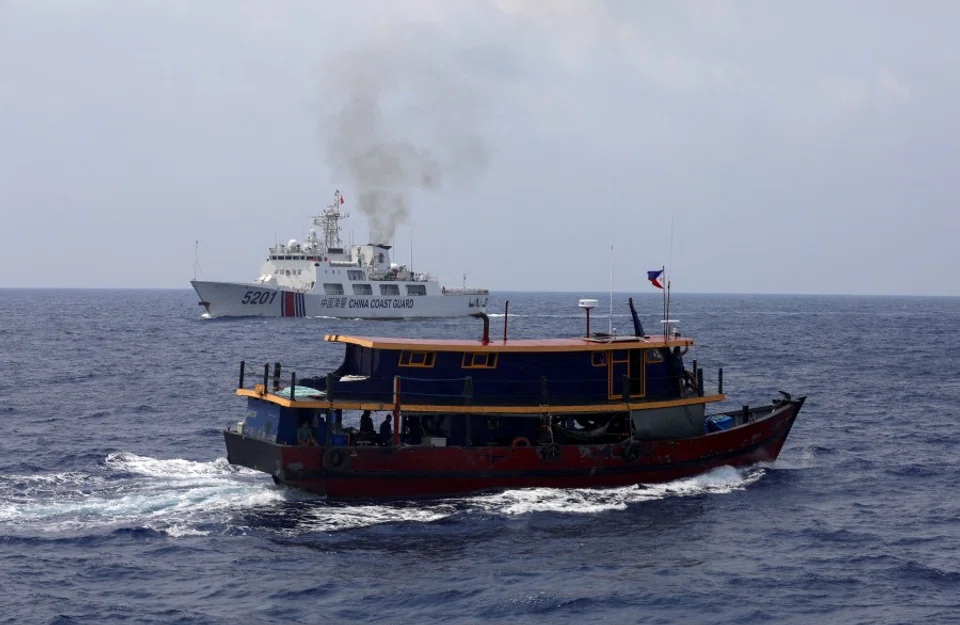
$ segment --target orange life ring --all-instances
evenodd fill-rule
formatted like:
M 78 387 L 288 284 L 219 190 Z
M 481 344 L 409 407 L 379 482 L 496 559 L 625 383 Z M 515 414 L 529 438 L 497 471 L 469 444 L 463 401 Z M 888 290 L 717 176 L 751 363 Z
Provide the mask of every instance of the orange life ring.
M 525 437 L 516 437 L 512 442 L 510 447 L 515 448 L 522 446 L 527 447 L 531 446 L 529 439 Z

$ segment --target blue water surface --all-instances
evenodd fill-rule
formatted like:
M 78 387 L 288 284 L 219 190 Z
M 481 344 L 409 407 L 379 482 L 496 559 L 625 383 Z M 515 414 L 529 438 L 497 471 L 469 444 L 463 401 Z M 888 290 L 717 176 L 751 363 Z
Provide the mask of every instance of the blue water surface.
M 480 322 L 472 319 L 389 321 L 310 319 L 204 320 L 191 291 L 0 290 L 0 623 L 739 623 L 960 623 L 960 408 L 960 298 L 673 295 L 671 315 L 698 342 L 691 354 L 706 370 L 708 385 L 722 366 L 729 408 L 769 401 L 779 388 L 809 398 L 777 463 L 740 470 L 725 467 L 700 477 L 651 487 L 562 491 L 539 489 L 420 503 L 340 504 L 274 486 L 270 477 L 226 464 L 221 429 L 242 417 L 243 402 L 233 394 L 241 358 L 253 363 L 283 361 L 305 377 L 338 365 L 342 347 L 323 342 L 324 333 L 428 337 L 479 337 Z M 585 329 L 577 294 L 500 293 L 490 298 L 494 314 L 510 299 L 509 336 L 516 338 L 576 335 Z M 614 297 L 614 316 L 608 317 L 606 295 L 594 294 L 602 302 L 592 321 L 593 329 L 631 330 L 625 293 Z M 659 329 L 660 298 L 647 292 L 636 298 L 648 332 Z M 503 333 L 503 312 L 493 315 L 491 333 Z

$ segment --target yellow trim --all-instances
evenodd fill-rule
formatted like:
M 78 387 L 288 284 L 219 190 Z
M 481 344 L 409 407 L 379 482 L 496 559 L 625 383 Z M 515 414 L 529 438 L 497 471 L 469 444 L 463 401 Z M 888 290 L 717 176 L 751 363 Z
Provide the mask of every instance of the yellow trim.
M 613 400 L 622 399 L 623 395 L 622 390 L 619 394 L 615 392 L 616 386 L 622 382 L 623 375 L 630 376 L 629 349 L 625 352 L 627 355 L 625 359 L 619 359 L 614 358 L 614 353 L 619 349 L 612 349 L 607 352 L 608 370 L 608 399 Z M 626 364 L 626 370 L 625 374 L 618 376 L 620 380 L 614 380 L 614 366 Z
M 609 343 L 580 339 L 524 340 L 492 341 L 486 344 L 478 341 L 456 340 L 418 340 L 405 341 L 401 339 L 373 337 L 358 337 L 343 335 L 325 335 L 325 341 L 357 345 L 362 347 L 389 350 L 431 351 L 440 352 L 525 352 L 529 353 L 544 352 L 590 352 L 617 349 L 631 350 L 659 347 L 689 347 L 694 345 L 693 339 L 684 337 L 664 339 L 662 337 Z
M 496 369 L 498 362 L 498 352 L 479 352 L 469 351 L 463 353 L 461 368 L 468 369 Z M 477 364 L 478 356 L 483 356 L 484 364 Z M 470 364 L 467 364 L 468 355 L 470 358 Z
M 435 364 L 436 358 L 435 352 L 424 350 L 403 350 L 399 352 L 398 367 L 425 368 L 433 368 Z M 424 360 L 422 363 L 415 363 L 411 362 L 414 355 L 422 355 Z M 404 355 L 408 356 L 406 364 L 404 361 Z
M 572 414 L 651 409 L 712 403 L 726 400 L 726 395 L 719 394 L 709 396 L 672 399 L 671 400 L 581 405 L 534 406 L 511 406 L 435 405 L 401 404 L 401 411 L 417 413 L 476 414 Z M 333 401 L 320 400 L 310 401 L 295 401 L 271 394 L 260 395 L 249 389 L 237 389 L 236 394 L 243 397 L 252 397 L 290 408 L 306 408 L 387 411 L 393 409 L 393 404 L 389 402 Z

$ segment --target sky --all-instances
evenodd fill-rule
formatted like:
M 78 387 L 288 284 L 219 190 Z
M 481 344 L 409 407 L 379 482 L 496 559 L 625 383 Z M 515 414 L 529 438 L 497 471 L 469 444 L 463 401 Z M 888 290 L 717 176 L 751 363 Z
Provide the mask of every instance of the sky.
M 189 279 L 255 280 L 270 244 L 305 237 L 311 221 L 340 189 L 349 215 L 342 234 L 347 242 L 391 241 L 397 259 L 452 285 L 484 286 L 494 291 L 607 291 L 649 291 L 645 270 L 665 267 L 676 292 L 960 295 L 959 186 L 953 179 L 960 164 L 960 38 L 960 4 L 949 1 L 717 1 L 567 0 L 0 0 L 0 255 L 2 287 L 189 288 Z

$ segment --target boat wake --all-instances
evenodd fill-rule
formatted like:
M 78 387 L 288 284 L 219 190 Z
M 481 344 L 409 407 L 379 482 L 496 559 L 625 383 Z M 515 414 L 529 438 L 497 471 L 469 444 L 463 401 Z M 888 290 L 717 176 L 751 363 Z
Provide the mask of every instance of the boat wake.
M 459 515 L 480 514 L 503 517 L 543 512 L 571 515 L 589 515 L 668 498 L 727 493 L 743 489 L 758 481 L 766 473 L 763 467 L 739 470 L 726 466 L 702 475 L 663 484 L 605 489 L 518 489 L 495 494 L 425 502 L 371 503 L 352 504 L 327 502 L 296 490 L 274 487 L 261 473 L 231 466 L 222 458 L 209 462 L 150 458 L 126 452 L 107 455 L 96 471 L 29 475 L 8 475 L 0 477 L 0 534 L 28 534 L 96 533 L 131 527 L 145 528 L 175 537 L 241 532 L 261 526 L 275 525 L 284 534 L 302 535 L 317 532 L 335 532 L 396 523 L 431 523 Z M 286 517 L 286 522 L 278 523 L 264 521 Z
M 0 477 L 0 533 L 57 533 L 111 529 L 134 526 L 178 536 L 208 534 L 211 528 L 229 521 L 238 512 L 288 501 L 292 498 L 288 492 L 274 487 L 256 472 L 232 467 L 222 458 L 209 462 L 198 462 L 180 459 L 158 459 L 127 453 L 109 454 L 96 471 L 29 475 L 7 475 Z
M 758 481 L 766 472 L 762 467 L 739 470 L 732 467 L 721 467 L 710 472 L 698 476 L 660 484 L 603 489 L 527 489 L 510 491 L 477 499 L 476 503 L 488 512 L 507 515 L 515 515 L 536 512 L 553 512 L 567 514 L 590 514 L 611 510 L 622 510 L 633 504 L 663 499 L 710 494 L 724 494 L 743 489 Z
M 516 489 L 494 494 L 443 500 L 437 502 L 372 504 L 321 503 L 310 507 L 287 532 L 293 534 L 340 531 L 391 523 L 419 523 L 439 521 L 457 515 L 480 512 L 488 516 L 513 516 L 544 512 L 572 515 L 588 515 L 613 510 L 622 510 L 637 504 L 676 497 L 724 494 L 744 489 L 760 480 L 766 472 L 765 468 L 757 466 L 745 469 L 722 467 L 698 476 L 662 484 L 601 489 Z

